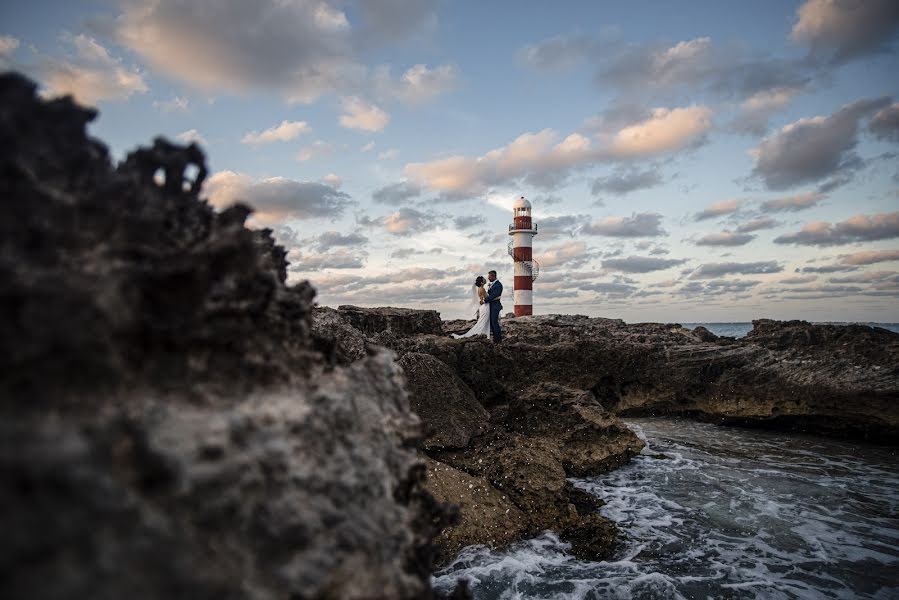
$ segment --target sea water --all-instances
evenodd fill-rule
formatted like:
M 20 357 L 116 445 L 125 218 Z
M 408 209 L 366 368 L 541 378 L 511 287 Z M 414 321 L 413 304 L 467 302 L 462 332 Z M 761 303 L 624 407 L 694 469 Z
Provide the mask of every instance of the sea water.
M 612 558 L 597 562 L 581 561 L 566 554 L 567 545 L 549 532 L 500 552 L 476 545 L 463 550 L 453 563 L 435 575 L 435 586 L 449 591 L 459 579 L 467 579 L 476 599 L 571 598 L 716 598 L 899 598 L 899 461 L 894 448 L 813 437 L 717 426 L 673 419 L 633 419 L 626 422 L 648 445 L 630 464 L 601 477 L 571 481 L 605 500 L 601 513 L 618 524 L 622 537 Z
M 682 323 L 682 326 L 692 329 L 698 326 L 703 326 L 715 335 L 739 338 L 744 336 L 754 328 L 751 322 L 717 322 L 713 323 L 699 322 L 695 323 Z M 899 323 L 861 322 L 855 323 L 857 324 L 883 328 L 895 332 L 899 333 Z M 845 322 L 834 322 L 833 325 L 845 325 L 850 324 Z

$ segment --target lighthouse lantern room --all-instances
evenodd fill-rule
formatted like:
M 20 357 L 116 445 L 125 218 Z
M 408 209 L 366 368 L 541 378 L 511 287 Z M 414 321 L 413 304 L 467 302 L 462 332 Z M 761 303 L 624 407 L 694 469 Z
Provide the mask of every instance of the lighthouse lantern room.
M 532 239 L 538 233 L 536 224 L 532 223 L 531 203 L 522 196 L 513 203 L 513 222 L 509 227 L 509 235 L 513 237 L 509 245 L 509 253 L 512 257 L 514 262 L 514 313 L 516 317 L 532 314 L 533 298 L 533 281 L 537 278 L 539 271 L 539 265 L 532 255 Z

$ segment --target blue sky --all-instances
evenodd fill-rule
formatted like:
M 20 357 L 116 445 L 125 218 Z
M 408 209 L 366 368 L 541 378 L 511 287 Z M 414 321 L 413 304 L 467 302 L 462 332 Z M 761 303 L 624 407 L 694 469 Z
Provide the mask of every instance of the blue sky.
M 736 321 L 757 318 L 899 321 L 899 79 L 899 5 L 892 0 L 729 3 L 715 2 L 519 2 L 238 0 L 113 0 L 100 2 L 32 2 L 0 7 L 0 63 L 36 78 L 46 96 L 67 94 L 102 111 L 90 132 L 106 142 L 116 160 L 158 135 L 202 144 L 211 169 L 204 195 L 218 208 L 241 199 L 257 208 L 251 225 L 271 227 L 290 252 L 291 280 L 311 279 L 322 303 L 436 308 L 446 317 L 466 316 L 471 280 L 492 267 L 510 284 L 513 265 L 505 250 L 511 202 L 520 194 L 531 199 L 540 232 L 533 245 L 542 273 L 534 285 L 534 313 L 577 313 L 639 321 Z

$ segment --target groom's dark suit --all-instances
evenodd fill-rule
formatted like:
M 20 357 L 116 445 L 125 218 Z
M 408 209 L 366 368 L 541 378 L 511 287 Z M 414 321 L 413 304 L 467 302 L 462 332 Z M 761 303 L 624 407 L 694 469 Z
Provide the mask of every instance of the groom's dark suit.
M 499 316 L 503 307 L 500 300 L 503 291 L 503 287 L 500 280 L 494 281 L 487 294 L 486 302 L 489 303 L 490 315 L 490 327 L 493 340 L 498 343 L 502 341 L 502 332 L 499 323 Z

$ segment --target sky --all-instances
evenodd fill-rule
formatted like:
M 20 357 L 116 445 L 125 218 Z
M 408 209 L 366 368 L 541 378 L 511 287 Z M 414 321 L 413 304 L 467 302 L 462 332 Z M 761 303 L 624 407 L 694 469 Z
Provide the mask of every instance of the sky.
M 512 202 L 520 195 L 530 199 L 539 232 L 532 243 L 541 274 L 534 283 L 534 314 L 571 313 L 639 321 L 684 322 L 746 321 L 757 318 L 899 322 L 899 2 L 888 0 L 566 2 L 399 0 L 156 0 L 56 1 L 0 4 L 0 66 L 33 77 L 46 97 L 68 95 L 101 111 L 89 133 L 106 142 L 115 161 L 158 136 L 203 147 L 211 173 L 201 194 L 218 209 L 240 200 L 256 208 L 250 226 L 271 228 L 288 251 L 290 281 L 311 280 L 321 305 L 400 306 L 437 309 L 444 318 L 468 317 L 474 277 L 494 268 L 505 285 L 504 305 L 512 310 L 512 261 L 507 251 Z

